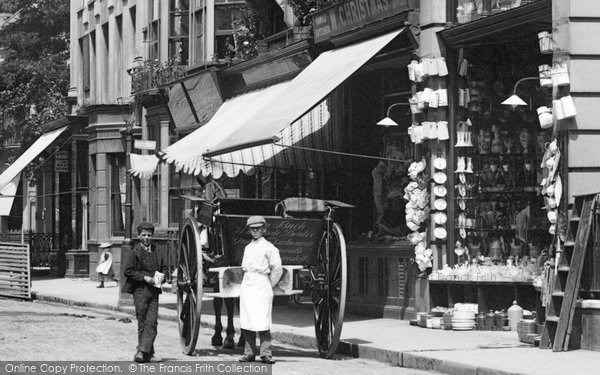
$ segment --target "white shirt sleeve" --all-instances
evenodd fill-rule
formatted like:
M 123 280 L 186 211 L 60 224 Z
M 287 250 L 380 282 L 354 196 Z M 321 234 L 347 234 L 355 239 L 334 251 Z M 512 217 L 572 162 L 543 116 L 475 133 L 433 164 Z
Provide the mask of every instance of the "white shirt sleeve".
M 271 245 L 268 252 L 267 251 L 267 255 L 269 262 L 269 267 L 271 270 L 270 277 L 271 285 L 274 286 L 278 283 L 283 273 L 282 262 L 280 257 L 279 250 L 273 245 Z

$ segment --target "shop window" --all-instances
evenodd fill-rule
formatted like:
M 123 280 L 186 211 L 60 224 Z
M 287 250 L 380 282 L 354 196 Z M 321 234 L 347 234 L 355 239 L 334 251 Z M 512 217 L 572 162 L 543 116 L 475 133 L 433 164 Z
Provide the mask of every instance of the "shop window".
M 125 155 L 121 154 L 108 154 L 109 169 L 110 177 L 109 183 L 110 189 L 110 225 L 112 236 L 123 236 L 125 231 L 124 203 L 125 203 L 125 177 L 126 172 Z
M 511 45 L 503 45 L 467 48 L 462 53 L 468 64 L 469 75 L 459 78 L 459 101 L 456 113 L 457 132 L 456 136 L 457 206 L 454 222 L 457 238 L 465 249 L 464 254 L 456 259 L 461 263 L 468 256 L 496 263 L 517 262 L 523 264 L 531 259 L 538 259 L 544 250 L 548 250 L 552 236 L 548 233 L 549 223 L 544 208 L 545 204 L 540 185 L 544 171 L 539 168 L 545 152 L 545 143 L 552 141 L 552 129 L 541 129 L 537 120 L 536 108 L 551 105 L 551 87 L 541 87 L 538 80 L 528 81 L 519 86 L 517 93 L 529 105 L 513 108 L 500 103 L 512 94 L 514 82 L 526 76 L 538 76 L 538 65 L 551 63 L 551 56 L 540 55 L 536 38 Z M 464 100 L 464 92 L 469 92 L 469 100 Z M 500 61 L 492 56 L 503 56 Z
M 180 204 L 181 186 L 181 182 L 180 173 L 176 171 L 176 168 L 174 164 L 170 164 L 169 167 L 169 226 L 173 227 L 177 227 L 179 224 L 181 216 L 180 214 L 181 210 Z

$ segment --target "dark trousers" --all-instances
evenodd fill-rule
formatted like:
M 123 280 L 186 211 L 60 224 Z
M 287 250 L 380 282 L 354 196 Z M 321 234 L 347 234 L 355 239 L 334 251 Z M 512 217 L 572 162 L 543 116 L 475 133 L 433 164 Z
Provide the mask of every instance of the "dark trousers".
M 149 354 L 154 354 L 154 348 L 153 344 L 157 334 L 158 303 L 159 293 L 149 286 L 138 287 L 134 292 L 133 296 L 137 320 L 138 322 L 138 343 L 137 350 Z
M 245 343 L 244 354 L 249 355 L 256 356 L 256 332 L 243 329 L 242 330 L 245 339 Z M 271 347 L 271 338 L 270 329 L 265 331 L 259 331 L 260 347 L 260 356 L 272 356 Z

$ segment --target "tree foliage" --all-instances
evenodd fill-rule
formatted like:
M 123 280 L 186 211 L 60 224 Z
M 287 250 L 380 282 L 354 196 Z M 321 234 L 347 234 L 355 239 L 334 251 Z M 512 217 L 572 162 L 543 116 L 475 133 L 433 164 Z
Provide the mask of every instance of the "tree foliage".
M 9 51 L 8 57 L 4 63 L 0 65 L 0 119 L 3 131 L 0 135 L 0 145 L 8 138 L 17 134 L 20 138 L 22 148 L 28 147 L 39 135 L 41 125 L 64 115 L 66 111 L 66 104 L 64 100 L 69 88 L 69 14 L 70 4 L 69 0 L 0 0 L 0 11 L 15 13 L 15 17 L 0 30 L 0 45 Z

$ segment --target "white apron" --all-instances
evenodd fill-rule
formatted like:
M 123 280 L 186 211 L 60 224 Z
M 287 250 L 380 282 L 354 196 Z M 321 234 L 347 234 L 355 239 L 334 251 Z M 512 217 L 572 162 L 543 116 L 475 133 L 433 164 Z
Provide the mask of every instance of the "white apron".
M 272 319 L 272 313 L 273 291 L 270 280 L 269 274 L 254 272 L 245 272 L 241 285 L 240 296 L 240 316 L 241 328 L 251 331 L 265 331 L 271 329 Z

